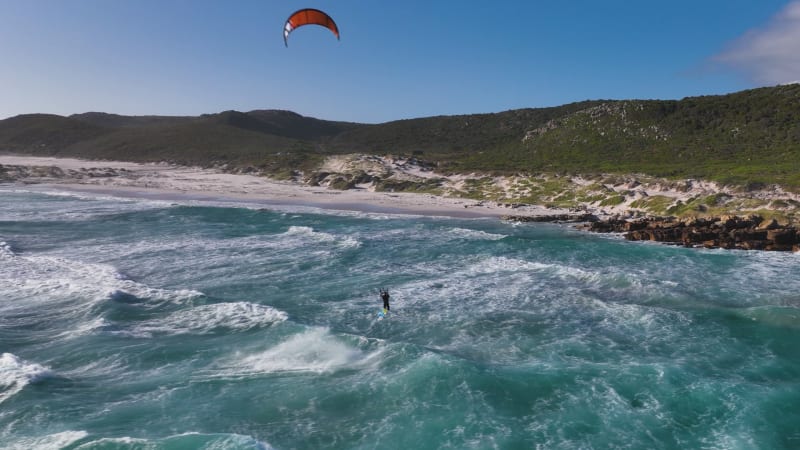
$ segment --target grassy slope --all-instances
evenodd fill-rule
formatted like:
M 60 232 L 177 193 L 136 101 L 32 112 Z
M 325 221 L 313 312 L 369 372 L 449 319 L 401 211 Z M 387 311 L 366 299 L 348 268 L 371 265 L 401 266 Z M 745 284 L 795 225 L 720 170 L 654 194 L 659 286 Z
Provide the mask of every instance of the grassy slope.
M 169 161 L 206 166 L 225 163 L 240 167 L 253 166 L 281 175 L 292 169 L 310 170 L 327 154 L 355 153 L 416 155 L 447 172 L 513 173 L 564 172 L 579 174 L 610 173 L 639 173 L 671 177 L 697 177 L 738 184 L 780 183 L 797 190 L 800 184 L 800 84 L 745 91 L 727 95 L 689 98 L 678 101 L 588 101 L 551 108 L 513 110 L 499 113 L 431 117 L 369 125 L 319 120 L 284 111 L 225 112 L 197 117 L 123 116 L 93 112 L 69 117 L 46 115 L 24 115 L 0 121 L 0 150 L 31 154 L 142 161 Z
M 564 118 L 556 129 L 548 131 L 529 141 L 522 150 L 528 158 L 527 165 L 541 169 L 619 172 L 638 172 L 661 176 L 698 177 L 733 183 L 764 182 L 774 181 L 800 187 L 800 169 L 796 163 L 800 155 L 800 84 L 741 92 L 725 96 L 691 98 L 680 101 L 632 101 L 608 103 L 604 108 L 586 111 Z

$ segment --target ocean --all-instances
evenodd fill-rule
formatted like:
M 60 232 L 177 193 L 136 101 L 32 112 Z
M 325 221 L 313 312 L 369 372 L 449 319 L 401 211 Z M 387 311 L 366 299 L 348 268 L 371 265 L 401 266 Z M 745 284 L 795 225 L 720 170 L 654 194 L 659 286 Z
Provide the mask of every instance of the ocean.
M 0 187 L 0 448 L 9 449 L 681 449 L 800 449 L 800 254 L 693 249 L 625 241 L 618 236 L 589 234 L 556 224 L 512 224 L 493 219 L 467 219 L 331 211 L 302 207 L 104 197 Z M 391 313 L 380 320 L 380 287 L 391 293 Z

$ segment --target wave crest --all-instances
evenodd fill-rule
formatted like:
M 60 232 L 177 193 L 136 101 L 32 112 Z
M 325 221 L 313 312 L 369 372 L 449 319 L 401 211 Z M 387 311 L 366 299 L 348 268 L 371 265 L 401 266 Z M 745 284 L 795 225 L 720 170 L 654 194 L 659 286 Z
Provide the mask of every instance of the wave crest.
M 245 302 L 223 303 L 203 305 L 173 313 L 164 318 L 147 322 L 136 327 L 133 334 L 148 337 L 154 334 L 208 334 L 220 329 L 242 331 L 267 326 L 288 320 L 288 315 L 284 312 L 268 306 Z
M 22 390 L 26 385 L 40 381 L 52 375 L 52 373 L 50 369 L 35 363 L 28 362 L 10 353 L 3 353 L 0 357 L 0 404 Z

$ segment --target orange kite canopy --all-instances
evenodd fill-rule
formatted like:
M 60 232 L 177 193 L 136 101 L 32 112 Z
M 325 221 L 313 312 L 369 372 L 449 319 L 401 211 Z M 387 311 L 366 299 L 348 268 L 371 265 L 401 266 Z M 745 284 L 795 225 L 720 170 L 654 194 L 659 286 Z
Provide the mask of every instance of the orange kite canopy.
M 301 26 L 313 24 L 325 27 L 332 31 L 338 40 L 340 37 L 337 25 L 329 15 L 317 9 L 306 8 L 297 11 L 290 15 L 285 24 L 284 29 L 284 38 L 285 44 L 288 48 L 288 36 L 293 30 Z

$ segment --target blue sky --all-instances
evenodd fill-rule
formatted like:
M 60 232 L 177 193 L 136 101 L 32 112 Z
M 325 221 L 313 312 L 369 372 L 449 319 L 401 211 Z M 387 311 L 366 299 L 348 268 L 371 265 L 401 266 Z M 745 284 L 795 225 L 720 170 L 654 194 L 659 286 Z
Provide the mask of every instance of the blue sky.
M 319 118 L 373 123 L 423 116 L 493 112 L 517 108 L 553 106 L 588 99 L 676 99 L 688 96 L 724 93 L 800 80 L 800 0 L 495 0 L 489 1 L 377 0 L 0 0 L 0 118 L 37 112 L 67 115 L 91 110 L 127 114 L 195 115 L 229 110 L 284 109 Z M 286 49 L 282 36 L 283 23 L 290 13 L 305 6 L 325 10 L 336 20 L 341 32 L 340 42 L 323 27 L 309 26 L 293 31 Z

